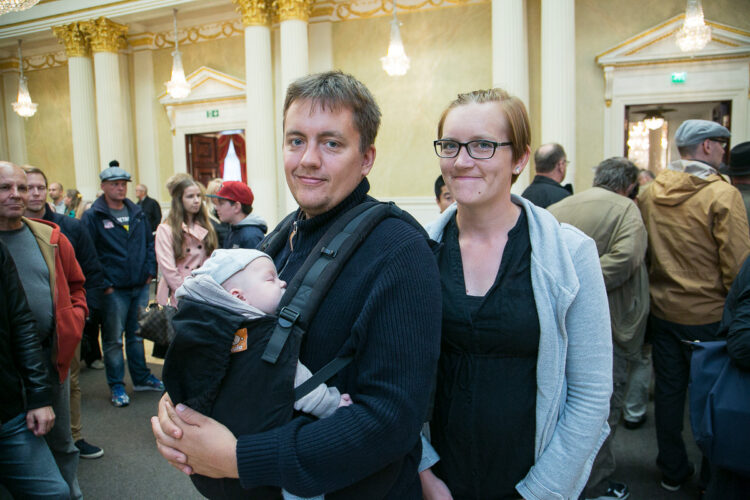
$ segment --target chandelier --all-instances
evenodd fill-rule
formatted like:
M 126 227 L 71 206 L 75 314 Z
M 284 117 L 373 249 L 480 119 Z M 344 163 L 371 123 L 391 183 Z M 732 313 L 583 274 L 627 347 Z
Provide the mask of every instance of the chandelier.
M 177 16 L 177 9 L 173 9 L 174 35 L 175 51 L 172 53 L 173 57 L 173 63 L 170 81 L 166 83 L 167 91 L 170 96 L 175 99 L 183 99 L 189 95 L 191 91 L 191 86 L 186 80 L 178 45 Z
M 391 26 L 390 41 L 387 54 L 388 55 L 380 58 L 383 68 L 389 76 L 401 76 L 407 73 L 410 65 L 410 58 L 406 55 L 400 33 L 399 24 L 396 15 L 396 5 L 394 0 L 393 7 L 393 18 L 391 21 Z
M 703 12 L 700 0 L 688 0 L 686 10 L 684 23 L 682 27 L 676 34 L 677 44 L 682 52 L 693 52 L 703 49 L 711 39 L 711 28 L 705 24 Z
M 17 99 L 12 105 L 13 110 L 20 116 L 25 118 L 33 116 L 37 109 L 37 104 L 32 102 L 31 100 L 23 70 L 23 61 L 21 49 L 21 40 L 18 41 L 19 76 L 19 85 Z
M 40 0 L 0 0 L 0 15 L 10 12 L 22 11 L 30 8 L 37 4 Z

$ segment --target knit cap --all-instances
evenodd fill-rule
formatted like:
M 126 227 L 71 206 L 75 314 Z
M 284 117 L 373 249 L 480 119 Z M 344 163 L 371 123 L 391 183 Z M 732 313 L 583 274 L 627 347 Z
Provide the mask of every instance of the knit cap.
M 243 269 L 253 261 L 258 258 L 262 257 L 271 258 L 266 253 L 253 249 L 220 249 L 214 250 L 209 259 L 206 260 L 201 267 L 191 272 L 192 276 L 207 275 L 219 284 L 223 283 L 232 276 Z

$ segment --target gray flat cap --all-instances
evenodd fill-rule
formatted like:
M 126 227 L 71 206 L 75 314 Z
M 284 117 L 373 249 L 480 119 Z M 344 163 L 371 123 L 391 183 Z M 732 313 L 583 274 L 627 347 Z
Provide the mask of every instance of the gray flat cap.
M 131 181 L 131 175 L 123 169 L 117 166 L 111 166 L 102 171 L 99 175 L 101 181 L 115 181 L 120 180 Z
M 691 119 L 685 121 L 680 125 L 675 134 L 675 140 L 677 147 L 689 146 L 701 143 L 705 140 L 711 138 L 730 138 L 731 134 L 729 130 L 715 122 L 706 120 Z

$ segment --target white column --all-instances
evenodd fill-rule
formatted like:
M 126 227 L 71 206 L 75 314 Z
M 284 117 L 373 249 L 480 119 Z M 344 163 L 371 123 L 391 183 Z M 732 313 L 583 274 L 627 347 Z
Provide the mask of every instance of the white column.
M 332 70 L 334 68 L 333 57 L 332 23 L 328 21 L 324 22 L 316 23 L 308 25 L 309 41 L 309 69 L 310 73 L 318 73 Z
M 116 159 L 120 162 L 121 167 L 132 173 L 132 165 L 126 165 L 126 147 L 124 143 L 125 131 L 124 115 L 122 107 L 122 96 L 118 54 L 110 52 L 96 52 L 94 56 L 94 63 L 96 86 L 96 101 L 100 156 L 100 169 L 106 168 L 111 160 Z
M 299 78 L 308 74 L 308 46 L 307 21 L 296 19 L 283 20 L 280 24 L 281 60 L 281 73 L 282 87 L 285 94 L 290 83 Z M 287 187 L 284 191 L 286 202 L 286 212 L 295 210 L 298 206 Z
M 158 200 L 161 198 L 162 184 L 160 173 L 159 152 L 159 147 L 157 135 L 155 105 L 157 97 L 154 85 L 153 52 L 149 48 L 145 50 L 135 51 L 133 55 L 135 118 L 135 134 L 137 146 L 137 154 L 138 176 L 139 182 L 148 187 L 150 195 Z
M 562 145 L 570 162 L 564 182 L 575 182 L 576 136 L 576 117 L 575 108 L 576 104 L 575 85 L 576 80 L 575 63 L 575 15 L 574 0 L 541 0 L 541 103 L 542 111 L 541 118 L 542 130 L 541 137 L 542 143 L 556 142 Z
M 276 145 L 274 133 L 274 108 L 271 54 L 271 31 L 267 25 L 250 25 L 245 27 L 245 52 L 247 123 L 245 129 L 248 182 L 255 195 L 254 212 L 267 220 L 270 229 L 280 219 L 279 204 L 279 193 L 276 172 Z
M 5 132 L 7 129 L 5 118 L 5 106 L 1 105 L 0 106 L 0 161 L 9 161 L 9 155 L 7 143 L 7 136 Z M 2 82 L 0 82 L 0 98 L 3 102 L 11 100 L 10 98 L 6 98 L 7 92 L 4 91 Z
M 492 77 L 493 87 L 498 87 L 521 99 L 528 109 L 529 103 L 528 50 L 525 0 L 492 0 Z M 512 189 L 512 193 L 519 194 L 529 185 L 531 161 L 517 179 Z
M 91 57 L 68 57 L 68 71 L 70 92 L 71 120 L 76 185 L 84 199 L 94 199 L 100 184 L 98 175 L 101 163 L 99 156 L 98 140 L 97 135 L 93 69 Z
M 132 110 L 132 102 L 130 88 L 130 79 L 129 56 L 127 53 L 119 52 L 118 57 L 120 81 L 121 107 L 123 114 L 123 127 L 124 155 L 120 162 L 125 169 L 133 175 L 138 171 L 138 166 L 136 161 L 135 144 L 135 139 Z M 129 195 L 134 196 L 134 182 L 128 186 L 130 191 Z
M 12 104 L 17 99 L 19 75 L 16 71 L 9 71 L 3 74 L 3 81 L 5 92 L 5 98 L 6 133 L 8 148 L 8 160 L 18 165 L 23 165 L 27 163 L 27 158 L 26 141 L 24 119 L 18 115 L 13 111 Z

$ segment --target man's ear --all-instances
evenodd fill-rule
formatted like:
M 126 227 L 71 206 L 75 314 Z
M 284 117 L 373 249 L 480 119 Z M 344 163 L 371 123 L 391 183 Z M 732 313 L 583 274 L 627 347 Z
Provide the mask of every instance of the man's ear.
M 362 157 L 361 170 L 362 176 L 366 177 L 369 173 L 374 164 L 375 159 L 376 155 L 376 150 L 374 145 L 370 145 L 365 152 Z

